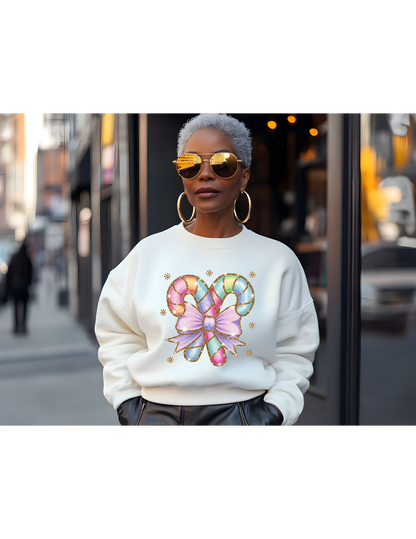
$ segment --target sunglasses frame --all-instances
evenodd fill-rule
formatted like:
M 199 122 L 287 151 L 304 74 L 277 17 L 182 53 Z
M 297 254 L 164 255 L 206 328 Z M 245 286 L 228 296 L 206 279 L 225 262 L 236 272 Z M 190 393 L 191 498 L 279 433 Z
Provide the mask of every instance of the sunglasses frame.
M 195 176 L 188 178 L 183 177 L 178 170 L 177 166 L 175 168 L 178 174 L 182 179 L 187 180 L 191 180 L 196 178 L 200 173 L 202 168 L 203 162 L 207 161 L 210 163 L 210 167 L 215 176 L 219 177 L 218 178 L 227 180 L 233 178 L 236 174 L 238 170 L 238 165 L 233 175 L 224 178 L 224 177 L 217 175 L 213 169 L 211 164 L 211 160 L 213 156 L 226 153 L 233 156 L 237 162 L 237 166 L 239 163 L 242 167 L 242 160 L 239 160 L 236 155 L 231 152 L 217 152 L 212 154 L 208 153 L 195 154 L 189 153 L 191 154 L 182 154 L 180 157 L 184 155 L 195 155 L 199 157 L 203 155 L 211 155 L 211 159 L 201 159 L 200 168 Z M 171 162 L 176 165 L 177 165 L 177 159 Z

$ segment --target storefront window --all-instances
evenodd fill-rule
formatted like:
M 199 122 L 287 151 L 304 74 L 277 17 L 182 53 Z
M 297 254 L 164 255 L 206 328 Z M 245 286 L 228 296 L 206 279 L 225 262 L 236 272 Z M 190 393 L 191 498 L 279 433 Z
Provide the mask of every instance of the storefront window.
M 415 114 L 362 114 L 361 119 L 361 171 L 362 193 L 362 267 L 361 278 L 362 300 L 360 423 L 364 425 L 403 425 L 416 424 L 416 276 L 416 143 L 414 135 Z

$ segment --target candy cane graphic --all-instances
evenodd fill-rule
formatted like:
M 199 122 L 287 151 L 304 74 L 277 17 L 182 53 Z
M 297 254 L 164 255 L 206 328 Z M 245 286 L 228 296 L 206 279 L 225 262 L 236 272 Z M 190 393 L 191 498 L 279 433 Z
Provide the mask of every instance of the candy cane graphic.
M 225 349 L 237 356 L 235 346 L 243 346 L 247 344 L 237 338 L 242 333 L 241 324 L 241 317 L 247 315 L 253 307 L 255 295 L 251 284 L 246 278 L 237 274 L 224 274 L 216 279 L 209 289 L 202 279 L 193 275 L 182 276 L 174 280 L 168 288 L 167 297 L 167 304 L 171 313 L 179 319 L 175 325 L 179 335 L 165 340 L 177 344 L 174 354 L 184 349 L 184 356 L 188 361 L 195 362 L 200 358 L 205 345 L 207 346 L 208 354 L 213 365 L 218 366 L 224 365 L 227 360 Z M 235 305 L 229 307 L 223 311 L 219 311 L 228 294 L 234 294 L 237 299 Z M 191 294 L 195 300 L 197 308 L 183 300 L 187 294 Z

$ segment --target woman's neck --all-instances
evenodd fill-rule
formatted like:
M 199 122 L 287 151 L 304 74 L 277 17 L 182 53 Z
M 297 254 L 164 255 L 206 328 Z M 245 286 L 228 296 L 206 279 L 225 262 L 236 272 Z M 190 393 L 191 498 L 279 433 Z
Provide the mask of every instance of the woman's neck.
M 215 214 L 209 213 L 203 213 L 197 212 L 196 218 L 193 222 L 186 226 L 186 230 L 196 235 L 211 238 L 227 238 L 235 236 L 241 232 L 242 226 L 235 220 L 233 215 L 228 212 L 224 214 L 217 212 Z

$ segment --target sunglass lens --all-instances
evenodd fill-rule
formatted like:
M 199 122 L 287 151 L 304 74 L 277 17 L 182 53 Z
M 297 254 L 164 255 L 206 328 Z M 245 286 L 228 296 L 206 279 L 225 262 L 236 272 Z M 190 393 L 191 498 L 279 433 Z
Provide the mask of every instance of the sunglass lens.
M 191 179 L 197 176 L 201 166 L 201 159 L 198 155 L 186 154 L 178 158 L 176 166 L 177 166 L 177 170 L 181 177 L 185 179 Z
M 211 166 L 214 172 L 218 177 L 225 178 L 229 178 L 233 176 L 236 172 L 238 164 L 236 158 L 233 154 L 227 153 L 219 153 L 212 156 L 211 161 Z

